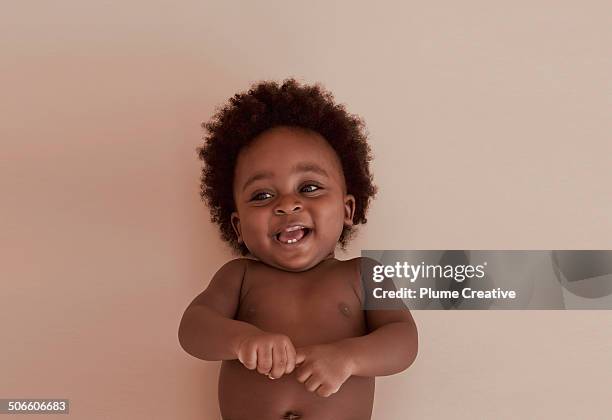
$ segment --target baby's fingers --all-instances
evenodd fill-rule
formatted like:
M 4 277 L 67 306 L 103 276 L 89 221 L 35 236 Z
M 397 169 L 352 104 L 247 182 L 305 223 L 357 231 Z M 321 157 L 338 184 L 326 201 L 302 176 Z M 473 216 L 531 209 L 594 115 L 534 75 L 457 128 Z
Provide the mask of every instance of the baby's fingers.
M 322 397 L 328 397 L 335 393 L 340 389 L 336 388 L 333 388 L 331 385 L 327 384 L 323 384 L 317 388 L 316 391 L 317 395 L 321 396 Z
M 296 378 L 298 382 L 303 383 L 307 381 L 312 374 L 312 370 L 310 366 L 306 365 L 303 365 L 297 369 L 296 374 Z
M 268 375 L 272 368 L 272 347 L 267 345 L 260 345 L 257 349 L 257 371 L 262 374 Z
M 238 360 L 248 369 L 252 370 L 257 367 L 257 355 L 256 348 L 251 346 L 239 352 L 238 356 Z
M 270 379 L 277 379 L 281 377 L 285 372 L 286 367 L 287 363 L 287 356 L 285 346 L 281 344 L 277 344 L 272 349 L 272 367 L 269 375 L 268 375 Z
M 321 378 L 320 378 L 316 375 L 311 375 L 306 381 L 304 384 L 307 390 L 311 392 L 315 391 L 321 386 L 322 382 Z
M 296 349 L 296 362 L 295 360 L 296 365 L 299 365 L 305 361 L 307 357 L 307 355 L 309 351 L 309 347 L 304 347 Z
M 285 371 L 286 374 L 290 374 L 295 369 L 296 363 L 296 352 L 294 346 L 290 343 L 289 343 L 285 345 L 285 349 L 287 357 L 287 362 L 286 366 Z

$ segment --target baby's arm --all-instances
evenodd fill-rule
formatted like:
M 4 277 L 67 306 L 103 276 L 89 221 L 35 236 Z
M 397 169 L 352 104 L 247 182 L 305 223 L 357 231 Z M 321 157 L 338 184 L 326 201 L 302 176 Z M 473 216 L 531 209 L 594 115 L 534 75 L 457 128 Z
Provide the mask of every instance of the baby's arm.
M 394 374 L 402 371 L 409 367 L 416 358 L 418 347 L 418 336 L 416 326 L 409 310 L 376 310 L 366 311 L 368 326 L 371 332 L 363 336 L 346 339 L 337 343 L 350 362 L 351 370 L 351 375 L 364 376 L 382 376 Z
M 297 363 L 302 365 L 297 370 L 296 378 L 299 382 L 303 383 L 308 391 L 315 392 L 320 396 L 327 397 L 338 391 L 342 384 L 351 376 L 384 376 L 400 372 L 410 366 L 416 357 L 418 344 L 416 327 L 409 312 L 398 310 L 377 310 L 366 312 L 369 325 L 375 330 L 364 336 L 345 339 L 332 343 L 308 346 L 297 349 Z
M 400 309 L 388 310 L 379 309 L 365 311 L 366 320 L 369 333 L 365 335 L 341 340 L 333 343 L 305 347 L 297 349 L 297 363 L 303 363 L 297 372 L 297 380 L 305 384 L 307 390 L 312 392 L 316 391 L 318 395 L 326 397 L 338 391 L 341 385 L 351 376 L 383 376 L 401 372 L 410 366 L 416 358 L 418 346 L 418 338 L 417 329 L 409 310 L 402 305 Z M 365 270 L 378 263 L 373 259 L 362 260 Z M 363 299 L 372 294 L 370 290 L 357 289 L 357 294 Z M 386 287 L 393 287 L 391 283 L 387 283 Z
M 243 279 L 246 263 L 244 260 L 237 259 L 229 262 L 219 269 L 212 279 L 208 287 L 194 299 L 184 312 L 179 328 L 179 342 L 185 351 L 195 357 L 206 360 L 230 360 L 236 358 L 237 348 L 243 337 L 261 332 L 258 328 L 245 322 L 234 320 L 238 308 L 241 286 Z
M 369 333 L 363 336 L 342 340 L 339 344 L 346 352 L 351 361 L 352 369 L 352 375 L 363 376 L 382 376 L 389 375 L 403 371 L 411 365 L 416 357 L 418 349 L 418 337 L 416 325 L 408 308 L 400 301 L 386 302 L 387 309 L 372 309 L 381 303 L 372 301 L 372 289 L 379 286 L 384 289 L 395 290 L 395 286 L 391 280 L 387 278 L 381 283 L 375 285 L 371 281 L 375 266 L 380 264 L 371 258 L 360 258 L 358 267 L 360 280 L 358 293 L 369 310 L 365 310 L 366 322 Z M 389 305 L 393 305 L 397 308 L 390 309 Z
M 235 320 L 239 304 L 241 288 L 246 268 L 247 261 L 243 259 L 235 259 L 226 264 L 215 274 L 208 287 L 192 301 L 183 315 L 178 331 L 179 341 L 185 351 L 195 357 L 206 360 L 228 360 L 239 359 L 244 366 L 251 370 L 257 368 L 258 372 L 276 378 L 292 371 L 295 366 L 295 350 L 289 338 L 281 334 L 270 334 L 246 322 Z

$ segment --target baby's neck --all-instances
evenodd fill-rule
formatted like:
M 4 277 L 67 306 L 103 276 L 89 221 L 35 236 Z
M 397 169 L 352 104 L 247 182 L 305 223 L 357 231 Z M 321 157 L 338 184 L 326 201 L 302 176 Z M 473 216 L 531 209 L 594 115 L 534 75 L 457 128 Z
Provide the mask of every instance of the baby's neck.
M 335 259 L 335 251 L 331 251 L 330 253 L 325 256 L 322 260 L 318 262 L 312 267 L 308 270 L 308 271 L 313 269 L 317 267 L 322 263 L 326 261 L 331 259 Z M 268 265 L 263 261 L 256 256 L 251 253 L 249 253 L 243 257 L 246 258 L 256 261 L 260 262 L 260 263 Z

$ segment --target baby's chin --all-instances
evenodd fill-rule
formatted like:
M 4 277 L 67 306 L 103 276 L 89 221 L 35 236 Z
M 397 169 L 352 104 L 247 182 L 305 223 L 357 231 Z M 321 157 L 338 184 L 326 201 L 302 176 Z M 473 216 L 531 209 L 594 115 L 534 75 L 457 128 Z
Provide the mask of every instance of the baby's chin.
M 262 262 L 268 265 L 272 266 L 281 270 L 292 272 L 301 272 L 306 271 L 312 268 L 320 263 L 324 259 L 316 259 L 312 261 L 305 262 L 297 261 L 282 261 L 271 259 L 258 259 Z
M 326 259 L 335 255 L 331 254 L 332 255 L 318 256 L 311 258 L 291 258 L 289 259 L 275 258 L 269 255 L 256 255 L 252 253 L 250 255 L 264 264 L 271 266 L 284 271 L 295 272 L 301 272 L 306 271 L 316 266 L 321 262 Z

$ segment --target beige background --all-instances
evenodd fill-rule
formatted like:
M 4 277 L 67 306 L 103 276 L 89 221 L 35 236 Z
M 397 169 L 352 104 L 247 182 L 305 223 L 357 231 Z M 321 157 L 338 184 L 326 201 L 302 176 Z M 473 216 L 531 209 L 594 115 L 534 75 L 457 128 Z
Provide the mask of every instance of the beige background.
M 317 2 L 24 1 L 6 3 L 0 14 L 1 217 L 0 398 L 70 398 L 72 417 L 79 419 L 217 419 L 216 382 L 218 364 L 195 360 L 180 349 L 176 331 L 184 309 L 231 254 L 221 242 L 198 195 L 200 123 L 231 95 L 261 78 L 281 79 L 291 75 L 308 82 L 320 81 L 368 123 L 375 161 L 373 170 L 380 192 L 366 225 L 343 258 L 355 257 L 363 249 L 612 249 L 611 141 L 612 9 L 607 1 L 541 1 L 495 2 L 483 1 Z M 612 409 L 609 392 L 612 387 L 612 311 L 420 312 L 414 314 L 420 330 L 420 356 L 407 372 L 378 380 L 374 419 L 432 418 L 604 418 Z

